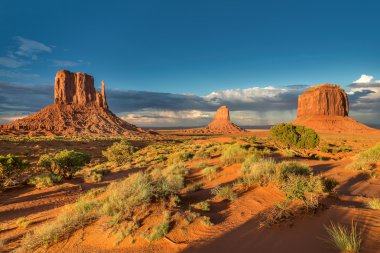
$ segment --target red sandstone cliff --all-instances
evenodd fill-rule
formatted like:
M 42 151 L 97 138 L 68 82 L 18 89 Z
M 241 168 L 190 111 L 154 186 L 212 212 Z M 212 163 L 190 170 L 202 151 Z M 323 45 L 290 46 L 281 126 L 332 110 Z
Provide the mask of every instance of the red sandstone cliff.
M 360 133 L 366 131 L 375 131 L 375 130 L 348 117 L 349 111 L 349 104 L 347 95 L 343 89 L 339 85 L 327 84 L 322 84 L 310 88 L 298 97 L 298 107 L 297 118 L 292 124 L 306 126 L 320 132 L 349 132 L 353 133 L 356 132 Z
M 85 135 L 139 135 L 147 133 L 139 128 L 119 118 L 110 111 L 106 100 L 105 85 L 102 80 L 101 93 L 97 92 L 94 85 L 94 78 L 88 74 L 82 73 L 73 73 L 66 70 L 62 70 L 57 72 L 55 79 L 54 100 L 54 104 L 47 106 L 38 112 L 27 117 L 17 120 L 10 124 L 1 126 L 2 134 L 10 133 L 40 135 L 52 134 L 53 135 L 74 135 L 78 134 Z

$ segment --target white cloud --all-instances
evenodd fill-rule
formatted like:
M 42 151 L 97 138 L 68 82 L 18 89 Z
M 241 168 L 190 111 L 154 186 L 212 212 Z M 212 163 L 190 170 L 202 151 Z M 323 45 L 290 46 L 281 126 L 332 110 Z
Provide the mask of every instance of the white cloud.
M 28 61 L 17 59 L 9 57 L 0 57 L 0 65 L 5 67 L 12 68 L 16 68 L 20 67 L 29 63 Z
M 363 74 L 362 74 L 359 79 L 353 82 L 353 83 L 362 84 L 379 83 L 380 83 L 380 80 L 375 80 L 374 76 Z
M 51 53 L 52 52 L 52 48 L 42 43 L 37 41 L 24 38 L 20 36 L 16 36 L 15 39 L 19 44 L 18 50 L 14 53 L 17 55 L 29 58 L 35 60 L 38 58 L 38 54 L 43 52 L 47 53 Z
M 76 66 L 80 64 L 80 62 L 67 60 L 52 60 L 52 64 L 53 62 L 54 66 L 61 67 L 71 67 Z

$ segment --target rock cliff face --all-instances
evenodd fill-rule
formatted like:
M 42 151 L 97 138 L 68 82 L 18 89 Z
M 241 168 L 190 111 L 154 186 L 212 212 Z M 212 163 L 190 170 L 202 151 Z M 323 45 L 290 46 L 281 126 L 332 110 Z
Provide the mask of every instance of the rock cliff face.
M 62 70 L 57 72 L 55 79 L 54 99 L 54 103 L 59 104 L 65 104 L 88 105 L 92 105 L 107 109 L 108 107 L 105 96 L 105 88 L 104 81 L 102 81 L 102 89 L 101 93 L 96 91 L 94 85 L 94 78 L 86 73 L 73 73 L 66 70 Z
M 42 135 L 75 135 L 79 134 L 84 135 L 139 135 L 148 134 L 145 131 L 119 118 L 109 110 L 106 99 L 105 86 L 104 81 L 102 81 L 101 92 L 97 92 L 94 85 L 94 78 L 88 74 L 82 73 L 73 73 L 66 70 L 62 70 L 57 72 L 55 80 L 54 99 L 54 104 L 47 106 L 38 112 L 27 117 L 15 121 L 8 125 L 1 125 L 0 129 L 3 134 L 12 133 L 19 134 Z
M 230 109 L 226 106 L 221 106 L 216 112 L 213 121 L 209 123 L 206 127 L 202 128 L 188 129 L 184 131 L 194 133 L 217 134 L 228 134 L 245 132 L 245 130 L 241 128 L 237 125 L 230 121 L 229 110 Z
M 322 85 L 314 86 L 305 91 L 298 99 L 298 111 L 297 118 L 319 115 L 317 116 L 348 116 L 349 108 L 348 97 L 344 90 L 337 85 L 325 84 Z
M 360 133 L 366 131 L 375 131 L 375 130 L 356 121 L 348 116 L 349 112 L 349 104 L 347 95 L 343 89 L 339 85 L 327 84 L 322 84 L 310 88 L 298 97 L 298 107 L 297 118 L 292 124 L 306 126 L 312 128 L 318 132 L 346 132 L 353 133 L 355 132 Z

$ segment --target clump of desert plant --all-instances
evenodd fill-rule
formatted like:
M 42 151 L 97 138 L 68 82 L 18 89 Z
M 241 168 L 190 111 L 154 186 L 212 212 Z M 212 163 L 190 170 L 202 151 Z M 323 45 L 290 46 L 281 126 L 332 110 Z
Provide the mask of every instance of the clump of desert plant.
M 370 200 L 369 200 L 366 205 L 368 208 L 373 209 L 380 210 L 380 198 L 374 198 Z
M 362 240 L 361 237 L 361 233 L 358 229 L 356 223 L 352 222 L 351 227 L 351 228 L 346 227 L 341 225 L 342 224 L 337 224 L 331 223 L 330 226 L 325 226 L 325 228 L 329 236 L 329 241 L 331 245 L 342 252 L 359 252 L 361 247 Z
M 191 224 L 194 220 L 200 216 L 200 214 L 196 212 L 192 212 L 191 210 L 186 210 L 184 213 L 184 217 L 186 222 L 189 224 Z
M 152 174 L 152 179 L 155 183 L 154 184 L 154 192 L 155 196 L 159 198 L 163 198 L 172 194 L 175 194 L 185 186 L 185 176 L 189 173 L 188 169 L 185 165 L 181 164 L 175 164 L 177 165 L 172 165 L 160 170 L 158 169 L 152 171 L 151 176 Z
M 210 203 L 207 201 L 202 201 L 200 202 L 199 202 L 195 204 L 192 205 L 193 208 L 201 211 L 210 211 Z
M 204 185 L 204 183 L 197 183 L 199 184 L 195 184 L 188 188 L 187 192 L 190 193 L 195 192 L 201 190 Z
M 282 123 L 272 127 L 270 130 L 271 135 L 277 146 L 281 149 L 288 149 L 286 150 L 292 149 L 293 151 L 297 151 L 302 154 L 304 149 L 309 149 L 317 147 L 319 143 L 320 139 L 317 133 L 313 129 L 302 126 L 297 126 L 290 124 L 286 123 Z
M 83 166 L 90 161 L 90 156 L 87 154 L 70 150 L 64 150 L 53 155 L 42 155 L 39 160 L 38 164 L 43 167 L 47 169 L 52 173 L 59 175 L 65 178 L 71 178 L 74 174 L 76 172 Z
M 223 200 L 229 200 L 231 201 L 237 198 L 237 194 L 234 191 L 231 186 L 222 186 L 224 187 L 217 186 L 211 190 L 211 194 Z
M 96 168 L 94 169 L 93 169 L 89 172 L 84 175 L 84 181 L 87 182 L 101 182 L 103 180 L 103 176 L 110 173 L 110 170 L 101 168 L 98 169 Z
M 320 180 L 322 180 L 323 187 L 323 191 L 328 193 L 333 191 L 334 189 L 338 184 L 338 182 L 334 179 L 332 178 L 324 177 Z
M 238 143 L 233 143 L 235 144 L 229 144 L 225 146 L 222 152 L 221 158 L 223 163 L 227 165 L 231 165 L 231 164 L 243 162 L 247 154 L 247 152 L 246 148 L 242 145 Z
M 203 216 L 202 221 L 201 219 L 201 224 L 205 225 L 206 226 L 212 226 L 214 225 L 213 221 L 212 223 L 210 217 L 206 216 Z
M 368 170 L 372 169 L 377 162 L 380 161 L 380 145 L 377 145 L 367 150 L 362 152 L 357 155 L 352 163 L 348 165 L 348 168 L 356 170 Z
M 132 146 L 132 144 L 123 138 L 120 142 L 116 142 L 105 151 L 102 152 L 103 156 L 105 156 L 109 162 L 115 163 L 115 164 L 120 166 L 121 165 L 131 162 L 132 158 L 133 158 L 133 154 L 137 149 L 136 147 Z
M 27 228 L 30 224 L 31 223 L 30 220 L 25 217 L 21 217 L 19 218 L 15 221 L 16 225 L 20 228 Z
M 29 164 L 27 160 L 24 160 L 19 157 L 16 156 L 11 154 L 9 154 L 5 156 L 0 156 L 0 188 L 9 186 L 13 185 L 17 183 L 17 177 L 19 177 L 21 173 L 27 169 Z
M 294 161 L 286 161 L 279 163 L 277 166 L 278 179 L 282 181 L 286 180 L 289 176 L 290 175 L 301 175 L 306 176 L 311 175 L 312 171 L 310 167 L 304 164 Z
M 260 221 L 260 227 L 268 227 L 294 218 L 298 210 L 296 206 L 291 206 L 288 201 L 284 201 L 276 204 L 271 208 L 270 208 L 265 212 L 263 214 Z
M 91 190 L 86 194 L 79 198 L 76 203 L 64 207 L 55 220 L 42 225 L 36 228 L 32 231 L 26 234 L 21 241 L 20 249 L 26 251 L 32 251 L 39 247 L 48 247 L 64 238 L 68 238 L 71 234 L 73 232 L 87 224 L 97 216 L 96 210 L 101 203 L 93 197 L 100 193 L 100 190 Z
M 164 221 L 160 224 L 157 225 L 153 227 L 151 232 L 150 233 L 147 237 L 147 238 L 149 241 L 153 241 L 159 239 L 163 237 L 169 232 L 170 224 L 170 214 L 164 214 Z
M 245 139 L 245 140 L 250 143 L 253 144 L 255 144 L 257 141 L 257 137 L 255 136 L 250 136 Z
M 281 189 L 285 192 L 287 200 L 301 200 L 306 201 L 306 196 L 311 193 L 322 194 L 323 192 L 323 186 L 322 181 L 319 177 L 311 176 L 293 175 L 289 175 L 287 180 L 281 184 Z
M 207 159 L 211 157 L 211 153 L 210 152 L 205 150 L 206 149 L 201 149 L 199 150 L 195 153 L 194 158 L 201 159 Z
M 190 160 L 194 157 L 194 153 L 190 152 L 182 151 L 175 153 L 169 156 L 169 157 L 167 161 L 168 164 L 176 164 L 185 162 Z
M 207 178 L 209 181 L 213 179 L 217 176 L 217 168 L 215 167 L 207 167 L 202 170 L 202 172 L 203 176 Z
M 46 174 L 41 174 L 33 177 L 29 179 L 28 183 L 31 185 L 33 185 L 38 189 L 47 188 L 45 187 L 50 187 L 56 184 L 64 182 L 63 181 L 63 177 L 60 175 L 59 175 L 52 173 L 44 173 Z
M 241 168 L 241 172 L 242 176 L 241 176 L 240 180 L 242 184 L 248 187 L 256 183 L 265 184 L 269 182 L 273 177 L 276 168 L 276 164 L 274 160 L 270 158 L 268 159 L 264 158 L 256 154 L 254 154 L 247 157 L 242 164 Z

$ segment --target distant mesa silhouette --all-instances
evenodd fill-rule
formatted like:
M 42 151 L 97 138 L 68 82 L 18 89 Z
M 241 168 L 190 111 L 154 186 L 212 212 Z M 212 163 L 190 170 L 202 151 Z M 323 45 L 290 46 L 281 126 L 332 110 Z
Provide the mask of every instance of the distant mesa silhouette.
M 237 125 L 230 121 L 229 108 L 226 106 L 222 106 L 217 109 L 217 110 L 213 120 L 206 127 L 200 128 L 187 129 L 183 131 L 190 133 L 195 133 L 216 134 L 225 134 L 240 133 L 245 132 L 247 131 L 243 129 Z
M 55 79 L 54 98 L 54 104 L 47 106 L 38 112 L 27 117 L 16 120 L 8 125 L 2 125 L 0 129 L 2 134 L 19 134 L 42 135 L 141 135 L 149 133 L 119 118 L 109 110 L 106 98 L 105 85 L 103 80 L 101 86 L 101 93 L 95 90 L 93 76 L 83 73 L 74 73 L 67 70 L 61 70 L 57 72 Z
M 327 132 L 362 133 L 366 131 L 377 131 L 349 117 L 349 103 L 347 93 L 339 85 L 329 84 L 321 84 L 310 88 L 298 97 L 298 106 L 297 119 L 291 122 L 296 125 L 301 125 L 312 128 L 318 132 Z

